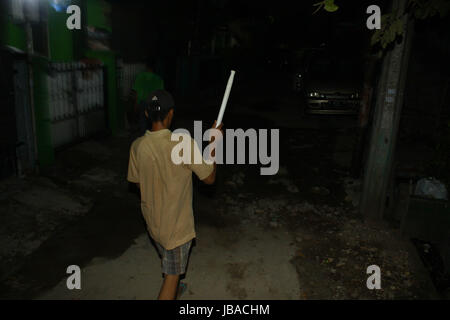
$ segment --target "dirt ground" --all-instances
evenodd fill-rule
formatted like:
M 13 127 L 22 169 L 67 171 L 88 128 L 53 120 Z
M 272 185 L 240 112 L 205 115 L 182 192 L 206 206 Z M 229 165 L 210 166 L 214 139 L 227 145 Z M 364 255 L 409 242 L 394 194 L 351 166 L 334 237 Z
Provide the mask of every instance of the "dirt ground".
M 228 128 L 280 128 L 280 169 L 276 176 L 260 176 L 258 165 L 220 165 L 216 186 L 210 187 L 194 182 L 194 211 L 197 227 L 197 238 L 192 250 L 185 281 L 189 287 L 182 299 L 427 299 L 438 297 L 410 241 L 402 237 L 397 229 L 387 224 L 373 225 L 363 222 L 356 210 L 361 183 L 350 178 L 348 173 L 353 145 L 355 119 L 344 117 L 304 117 L 295 105 L 281 102 L 280 109 L 268 108 L 264 100 L 244 106 L 239 105 L 227 111 L 225 122 Z M 2 182 L 0 204 L 1 211 L 0 240 L 2 244 L 0 266 L 0 298 L 65 299 L 156 299 L 162 280 L 159 257 L 146 232 L 139 209 L 139 200 L 126 181 L 128 151 L 132 137 L 125 131 L 120 137 L 98 137 L 59 152 L 56 165 L 46 170 L 39 177 L 28 177 L 23 180 L 12 179 Z M 68 290 L 66 286 L 66 268 L 74 263 L 82 268 L 82 290 Z M 367 269 L 372 264 L 381 268 L 381 290 L 369 290 L 366 285 Z M 198 115 L 181 109 L 175 127 L 192 128 L 192 122 Z M 201 118 L 213 119 L 206 106 Z

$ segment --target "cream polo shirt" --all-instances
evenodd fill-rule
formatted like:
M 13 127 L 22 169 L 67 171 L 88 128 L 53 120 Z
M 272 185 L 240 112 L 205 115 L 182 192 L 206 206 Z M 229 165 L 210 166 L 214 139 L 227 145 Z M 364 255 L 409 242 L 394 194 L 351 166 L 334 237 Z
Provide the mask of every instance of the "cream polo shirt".
M 195 231 L 192 204 L 192 171 L 202 180 L 206 178 L 213 172 L 214 164 L 208 164 L 203 160 L 201 164 L 174 164 L 171 158 L 172 148 L 180 142 L 171 140 L 172 131 L 165 129 L 152 132 L 147 130 L 145 135 L 135 140 L 131 146 L 127 181 L 140 184 L 141 200 L 141 209 L 149 232 L 152 238 L 166 249 L 171 250 L 193 239 L 196 235 Z M 191 154 L 201 152 L 194 140 L 189 135 L 183 138 L 191 140 Z

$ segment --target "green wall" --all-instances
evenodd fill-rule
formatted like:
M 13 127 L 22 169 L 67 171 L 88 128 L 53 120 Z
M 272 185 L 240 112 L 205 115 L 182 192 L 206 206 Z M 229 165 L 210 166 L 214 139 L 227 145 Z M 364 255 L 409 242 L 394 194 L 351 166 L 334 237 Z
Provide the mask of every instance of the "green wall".
M 82 48 L 84 45 L 84 34 L 86 22 L 86 12 L 83 0 L 72 0 L 71 3 L 81 7 L 81 20 L 82 30 L 69 30 L 66 26 L 67 18 L 70 16 L 65 11 L 59 12 L 49 5 L 47 6 L 49 15 L 48 16 L 49 47 L 51 60 L 57 62 L 67 62 L 80 59 L 82 52 Z
M 12 20 L 10 16 L 2 14 L 0 21 L 1 21 L 2 25 L 1 29 L 0 44 L 2 45 L 6 45 L 14 47 L 23 51 L 26 51 L 26 33 L 24 28 L 12 22 Z
M 38 159 L 40 166 L 48 166 L 54 162 L 54 149 L 52 144 L 51 121 L 49 108 L 48 95 L 47 72 L 48 60 L 40 57 L 35 57 L 32 64 L 33 68 L 33 82 L 34 94 L 35 112 L 36 134 L 38 149 Z
M 57 12 L 49 5 L 47 6 L 48 14 L 48 37 L 50 53 L 50 59 L 54 61 L 58 61 L 62 62 L 67 61 L 72 61 L 74 58 L 74 47 L 79 44 L 75 41 L 79 38 L 74 35 L 78 35 L 81 31 L 71 31 L 66 28 L 66 22 L 68 15 L 64 12 Z M 1 30 L 0 44 L 14 47 L 23 51 L 26 51 L 26 33 L 23 26 L 13 22 L 11 17 L 6 14 L 2 14 L 1 19 L 2 26 Z
M 85 53 L 85 57 L 99 59 L 104 63 L 106 71 L 106 75 L 105 79 L 106 83 L 107 111 L 109 127 L 113 135 L 117 134 L 119 130 L 124 128 L 124 123 L 125 115 L 123 106 L 119 99 L 117 79 L 116 53 L 111 51 L 99 51 L 87 50 Z M 103 0 L 85 0 L 85 4 L 87 15 L 87 25 L 103 29 L 107 31 L 112 32 L 111 22 L 107 18 L 104 13 L 111 10 L 111 5 Z
M 91 26 L 95 26 L 95 27 L 104 29 L 112 33 L 111 21 L 104 15 L 104 11 L 110 11 L 111 7 L 106 1 L 102 0 L 85 0 L 87 15 L 87 25 Z
M 50 59 L 54 61 L 61 62 L 65 62 L 74 60 L 74 34 L 76 31 L 69 30 L 66 26 L 66 20 L 69 15 L 64 12 L 56 12 L 53 8 L 49 6 L 48 26 L 48 30 L 50 55 Z
M 47 66 L 50 61 L 61 62 L 67 62 L 77 60 L 83 53 L 86 57 L 99 59 L 104 63 L 106 71 L 106 97 L 108 121 L 112 134 L 115 134 L 124 127 L 124 110 L 119 100 L 117 84 L 116 56 L 114 52 L 106 51 L 102 52 L 83 49 L 84 43 L 82 38 L 86 25 L 102 28 L 111 32 L 111 24 L 104 14 L 103 8 L 110 9 L 110 5 L 102 0 L 79 0 L 74 2 L 82 6 L 82 31 L 75 31 L 66 29 L 66 22 L 68 15 L 64 12 L 56 12 L 51 6 L 47 6 L 48 14 L 49 59 L 41 57 L 34 57 L 32 62 L 33 70 L 33 81 L 35 112 L 36 134 L 38 149 L 38 159 L 40 166 L 46 166 L 54 163 L 54 150 L 52 144 L 51 123 L 48 96 L 47 73 Z M 26 52 L 26 34 L 23 27 L 13 23 L 8 15 L 0 13 L 0 44 L 14 47 Z
M 33 82 L 33 87 L 35 111 L 35 119 L 37 146 L 37 159 L 40 166 L 45 166 L 54 162 L 54 152 L 51 141 L 51 131 L 48 101 L 48 95 L 46 77 L 46 71 L 48 62 L 47 58 L 37 57 L 32 58 Z M 6 15 L 1 15 L 1 21 L 2 25 L 0 29 L 2 32 L 0 39 L 2 45 L 10 46 L 26 52 L 26 33 L 23 26 L 13 22 L 10 16 Z

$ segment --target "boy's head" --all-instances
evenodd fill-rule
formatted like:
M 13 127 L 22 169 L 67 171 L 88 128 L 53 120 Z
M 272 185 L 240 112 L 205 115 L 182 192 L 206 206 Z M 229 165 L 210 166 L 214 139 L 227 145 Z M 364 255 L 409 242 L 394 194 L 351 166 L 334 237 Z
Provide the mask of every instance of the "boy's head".
M 145 114 L 149 127 L 151 127 L 153 123 L 161 122 L 164 127 L 169 128 L 171 124 L 173 116 L 175 104 L 172 96 L 169 92 L 159 89 L 152 92 L 145 101 Z

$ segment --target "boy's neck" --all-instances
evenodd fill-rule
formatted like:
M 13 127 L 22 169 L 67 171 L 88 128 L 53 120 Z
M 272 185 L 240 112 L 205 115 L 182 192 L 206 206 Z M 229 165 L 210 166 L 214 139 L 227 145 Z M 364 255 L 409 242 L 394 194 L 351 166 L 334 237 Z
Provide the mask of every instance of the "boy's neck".
M 166 129 L 169 129 L 162 123 L 164 122 L 155 122 L 151 124 L 153 125 L 152 126 L 151 131 L 158 131 Z

